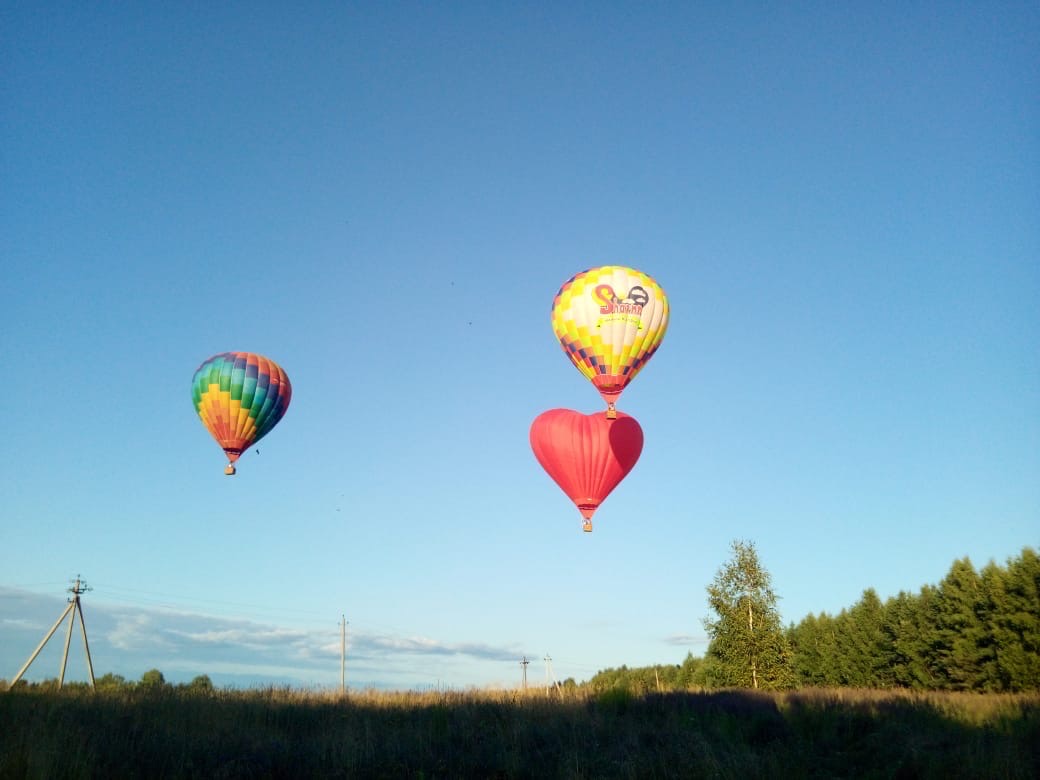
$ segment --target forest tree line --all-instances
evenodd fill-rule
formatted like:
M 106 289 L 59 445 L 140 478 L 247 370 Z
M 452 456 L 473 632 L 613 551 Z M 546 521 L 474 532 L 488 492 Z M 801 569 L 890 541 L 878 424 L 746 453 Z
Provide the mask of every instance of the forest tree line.
M 948 691 L 1013 692 L 1040 689 L 1040 557 L 1034 549 L 1026 548 L 1002 567 L 992 561 L 977 571 L 968 558 L 955 561 L 945 578 L 936 586 L 926 585 L 917 593 L 903 592 L 882 602 L 875 590 L 867 589 L 857 603 L 834 616 L 823 613 L 809 616 L 787 630 L 793 671 L 799 684 L 820 686 L 895 687 Z
M 768 574 L 749 543 L 734 543 L 734 561 L 722 569 L 707 592 L 717 618 L 704 621 L 712 638 L 704 659 L 688 655 L 683 664 L 602 670 L 587 683 L 595 689 L 626 688 L 636 691 L 737 686 L 770 689 L 819 686 L 982 692 L 1040 691 L 1040 556 L 1028 546 L 1002 566 L 992 561 L 977 571 L 968 558 L 956 561 L 940 584 L 923 586 L 918 593 L 902 592 L 884 601 L 869 587 L 858 602 L 836 614 L 812 614 L 781 629 Z

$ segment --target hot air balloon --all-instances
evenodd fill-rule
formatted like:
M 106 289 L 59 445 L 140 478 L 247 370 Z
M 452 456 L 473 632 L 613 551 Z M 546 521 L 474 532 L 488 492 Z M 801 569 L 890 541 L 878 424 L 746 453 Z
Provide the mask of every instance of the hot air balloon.
M 272 360 L 257 354 L 245 352 L 225 352 L 211 357 L 202 363 L 195 372 L 192 383 L 192 399 L 200 419 L 227 455 L 229 461 L 224 474 L 232 475 L 236 474 L 235 463 L 243 452 L 262 438 L 275 426 L 285 413 L 291 400 L 292 390 L 288 377 L 282 368 Z
M 574 276 L 562 286 L 553 301 L 551 317 L 552 327 L 566 354 L 582 374 L 592 382 L 608 406 L 607 416 L 613 418 L 617 398 L 660 346 L 668 324 L 669 304 L 662 288 L 648 275 L 629 267 L 609 265 L 590 269 Z
M 615 418 L 607 418 L 602 413 L 584 414 L 566 409 L 553 409 L 538 416 L 531 425 L 530 442 L 536 458 L 549 475 L 577 506 L 583 518 L 583 531 L 592 531 L 591 518 L 598 507 L 636 464 L 643 446 L 643 433 L 637 421 L 627 414 L 617 412 Z

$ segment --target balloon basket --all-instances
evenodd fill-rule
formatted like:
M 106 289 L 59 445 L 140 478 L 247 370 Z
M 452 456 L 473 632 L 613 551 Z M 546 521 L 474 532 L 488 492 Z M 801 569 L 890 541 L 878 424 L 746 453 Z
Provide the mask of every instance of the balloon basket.
M 582 526 L 582 530 L 587 533 L 591 533 L 593 529 L 591 520 L 583 520 Z
M 229 463 L 224 470 L 224 474 L 228 476 L 234 476 L 236 473 L 236 469 L 233 464 Z

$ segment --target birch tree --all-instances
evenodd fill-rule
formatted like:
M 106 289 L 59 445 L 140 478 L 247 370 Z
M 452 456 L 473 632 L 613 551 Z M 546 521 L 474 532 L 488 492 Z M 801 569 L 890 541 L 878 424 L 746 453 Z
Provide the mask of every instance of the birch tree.
M 711 639 L 708 652 L 716 661 L 716 681 L 723 685 L 771 689 L 788 687 L 793 681 L 787 638 L 781 624 L 769 573 L 760 563 L 753 542 L 735 541 L 731 545 L 733 558 L 719 569 L 711 585 L 707 587 L 709 605 L 715 614 L 714 618 L 705 618 L 704 625 Z

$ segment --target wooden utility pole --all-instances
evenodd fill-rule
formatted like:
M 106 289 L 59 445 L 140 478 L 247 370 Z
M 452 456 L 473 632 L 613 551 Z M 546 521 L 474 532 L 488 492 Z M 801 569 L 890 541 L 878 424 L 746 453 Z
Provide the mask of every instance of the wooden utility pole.
M 552 669 L 552 658 L 547 653 L 543 659 L 546 665 L 546 693 L 549 694 L 552 686 L 555 686 L 556 690 L 560 692 L 560 685 Z
M 20 679 L 53 635 L 66 616 L 70 617 L 59 676 L 59 688 L 62 687 L 67 665 L 68 656 L 76 615 L 79 615 L 89 677 L 92 689 L 96 687 L 89 647 L 80 598 L 81 594 L 92 589 L 82 582 L 78 575 L 72 588 L 67 590 L 73 595 L 64 611 L 10 683 L 10 687 L 14 686 Z
M 341 630 L 341 693 L 345 693 L 345 664 L 346 642 L 346 628 L 347 622 L 344 615 L 342 615 Z

